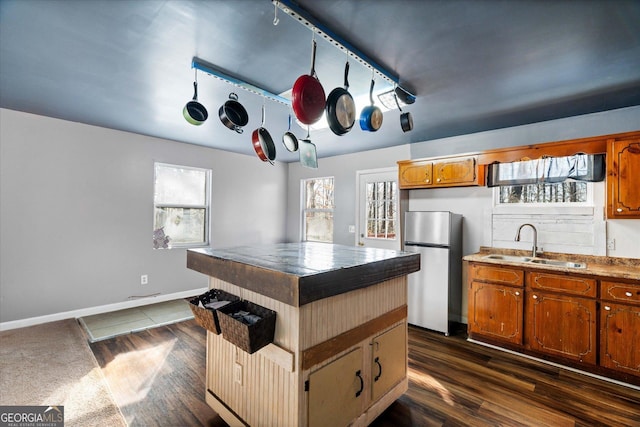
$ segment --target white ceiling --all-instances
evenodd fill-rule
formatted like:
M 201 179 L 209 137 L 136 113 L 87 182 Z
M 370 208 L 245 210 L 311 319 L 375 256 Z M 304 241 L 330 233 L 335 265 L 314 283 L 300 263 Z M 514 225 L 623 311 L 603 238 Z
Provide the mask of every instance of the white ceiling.
M 243 80 L 276 94 L 288 91 L 300 75 L 309 73 L 312 31 L 278 10 L 279 24 L 273 26 L 274 6 L 270 0 L 0 0 L 0 107 L 254 155 L 251 134 L 261 123 L 260 108 L 266 104 L 266 127 L 276 143 L 277 161 L 297 161 L 299 155 L 285 151 L 280 139 L 287 128 L 289 108 L 199 73 L 199 101 L 208 108 L 209 118 L 202 126 L 193 126 L 183 119 L 182 110 L 193 94 L 192 58 L 198 57 Z M 415 126 L 412 132 L 402 133 L 398 110 L 385 112 L 383 126 L 377 133 L 364 132 L 357 126 L 344 136 L 336 136 L 328 129 L 311 132 L 311 139 L 317 146 L 319 157 L 324 157 L 512 126 L 640 104 L 640 0 L 511 1 L 507 0 L 321 0 L 298 0 L 300 7 L 329 29 L 399 77 L 401 83 L 417 95 L 417 102 L 404 110 L 412 112 Z M 341 85 L 346 54 L 319 37 L 316 70 L 326 93 Z M 234 90 L 251 117 L 242 136 L 226 128 L 218 118 L 218 110 Z M 355 96 L 367 93 L 372 72 L 358 63 L 351 63 L 350 92 Z M 307 131 L 295 125 L 292 130 L 301 138 Z

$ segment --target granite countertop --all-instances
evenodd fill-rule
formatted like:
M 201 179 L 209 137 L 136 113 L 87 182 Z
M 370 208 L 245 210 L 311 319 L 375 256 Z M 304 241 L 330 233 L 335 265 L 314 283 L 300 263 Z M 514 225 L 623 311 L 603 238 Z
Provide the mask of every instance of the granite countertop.
M 418 254 L 400 251 L 312 242 L 286 243 L 259 246 L 248 246 L 220 249 L 204 248 L 187 250 L 187 267 L 205 274 L 262 294 L 294 306 L 299 306 L 313 301 L 375 284 L 396 277 L 418 271 L 420 267 L 420 258 Z
M 557 253 L 547 252 L 538 254 L 538 258 L 586 263 L 586 268 L 577 268 L 561 266 L 538 264 L 508 260 L 492 259 L 486 257 L 487 255 L 492 254 L 523 256 L 531 256 L 531 251 L 486 247 L 481 247 L 479 252 L 471 255 L 464 256 L 463 260 L 467 261 L 488 263 L 492 264 L 509 265 L 538 270 L 546 270 L 593 276 L 637 280 L 640 285 L 640 259 L 597 256 Z

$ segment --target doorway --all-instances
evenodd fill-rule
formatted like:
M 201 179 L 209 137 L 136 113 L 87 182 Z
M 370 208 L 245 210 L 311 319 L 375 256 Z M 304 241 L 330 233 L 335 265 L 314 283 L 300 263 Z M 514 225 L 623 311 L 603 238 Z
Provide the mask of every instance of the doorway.
M 397 178 L 397 167 L 381 169 L 357 171 L 357 200 L 356 235 L 355 244 L 360 246 L 387 249 L 400 250 L 401 246 L 400 229 L 400 205 Z

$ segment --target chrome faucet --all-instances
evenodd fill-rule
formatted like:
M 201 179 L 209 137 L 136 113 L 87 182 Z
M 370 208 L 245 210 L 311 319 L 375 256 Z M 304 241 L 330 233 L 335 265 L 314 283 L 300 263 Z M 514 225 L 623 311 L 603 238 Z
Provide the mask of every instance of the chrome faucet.
M 520 226 L 515 237 L 515 241 L 520 241 L 520 233 L 523 227 L 528 226 L 532 227 L 533 233 L 533 242 L 532 253 L 532 257 L 536 258 L 538 248 L 537 247 L 537 230 L 534 225 L 533 225 L 529 223 L 525 223 Z

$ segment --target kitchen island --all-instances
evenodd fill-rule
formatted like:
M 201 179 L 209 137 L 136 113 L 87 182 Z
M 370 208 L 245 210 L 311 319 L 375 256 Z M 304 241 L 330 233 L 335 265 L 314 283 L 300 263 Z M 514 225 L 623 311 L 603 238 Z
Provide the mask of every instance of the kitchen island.
M 251 355 L 219 335 L 207 332 L 206 402 L 230 425 L 273 426 L 312 426 L 367 425 L 407 390 L 407 275 L 420 269 L 419 254 L 378 249 L 306 242 L 223 249 L 192 249 L 187 252 L 187 267 L 209 276 L 209 288 L 222 290 L 276 312 L 276 323 L 274 341 Z

